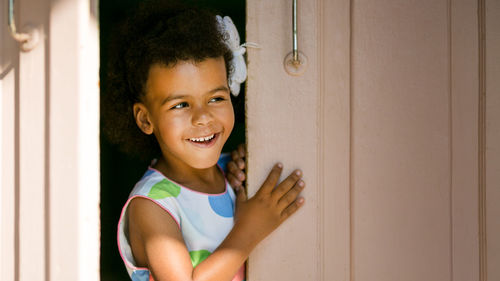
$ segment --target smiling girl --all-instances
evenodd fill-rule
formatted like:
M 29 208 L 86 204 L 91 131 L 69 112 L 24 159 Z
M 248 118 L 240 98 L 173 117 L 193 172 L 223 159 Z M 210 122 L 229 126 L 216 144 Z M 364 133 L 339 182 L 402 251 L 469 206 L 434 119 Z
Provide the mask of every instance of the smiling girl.
M 241 46 L 237 51 L 229 40 L 234 39 L 234 27 L 230 19 L 217 17 L 205 11 L 179 6 L 149 3 L 143 6 L 124 29 L 110 72 L 110 91 L 104 102 L 105 108 L 109 113 L 106 118 L 110 139 L 121 146 L 125 152 L 152 159 L 151 165 L 133 189 L 123 209 L 118 228 L 118 243 L 121 256 L 132 280 L 170 281 L 175 280 L 244 280 L 244 263 L 253 248 L 305 203 L 298 196 L 305 186 L 300 170 L 296 170 L 280 183 L 282 164 L 276 164 L 254 197 L 247 199 L 243 189 L 239 188 L 234 192 L 217 163 L 223 146 L 233 129 L 234 115 L 230 95 L 240 89 L 234 83 L 237 70 L 234 62 L 242 58 Z

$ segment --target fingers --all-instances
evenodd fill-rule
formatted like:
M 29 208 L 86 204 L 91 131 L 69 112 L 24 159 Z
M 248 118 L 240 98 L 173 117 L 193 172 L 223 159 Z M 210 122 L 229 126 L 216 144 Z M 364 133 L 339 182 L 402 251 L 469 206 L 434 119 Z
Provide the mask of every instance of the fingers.
M 299 208 L 303 206 L 305 202 L 304 198 L 300 197 L 291 204 L 286 208 L 285 208 L 281 214 L 281 218 L 283 222 L 285 220 L 289 217 L 296 212 Z
M 245 167 L 245 163 L 241 156 L 239 151 L 237 150 L 235 150 L 231 152 L 231 157 L 234 162 L 240 170 L 243 170 Z
M 258 194 L 270 194 L 276 185 L 280 177 L 283 167 L 282 163 L 278 163 L 273 166 L 268 176 L 257 193 Z
M 241 183 L 242 182 L 245 180 L 245 174 L 239 169 L 235 163 L 236 162 L 230 162 L 227 164 L 227 168 L 229 172 L 228 179 L 230 174 L 231 175 L 237 180 Z
M 240 187 L 242 186 L 242 182 L 236 178 L 236 177 L 231 174 L 228 173 L 227 176 L 227 180 L 228 180 L 230 185 L 234 188 L 237 189 L 235 188 Z
M 301 178 L 302 174 L 302 170 L 295 170 L 272 191 L 272 197 L 275 201 L 279 201 L 286 193 L 296 185 Z
M 278 207 L 281 209 L 285 209 L 295 201 L 296 201 L 299 194 L 304 188 L 305 186 L 305 182 L 301 179 L 299 179 L 290 190 L 279 199 L 278 203 Z
M 237 187 L 236 188 L 236 200 L 237 204 L 239 202 L 241 203 L 246 201 L 247 200 L 247 196 L 245 191 L 243 187 L 239 186 Z
M 245 158 L 246 156 L 245 144 L 240 144 L 239 146 L 238 144 L 237 150 L 239 154 L 239 155 L 241 158 Z

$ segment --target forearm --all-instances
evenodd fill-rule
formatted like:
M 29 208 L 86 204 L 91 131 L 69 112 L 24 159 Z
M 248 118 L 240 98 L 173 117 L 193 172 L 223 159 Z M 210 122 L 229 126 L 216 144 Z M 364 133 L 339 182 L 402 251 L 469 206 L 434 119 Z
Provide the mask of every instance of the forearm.
M 259 241 L 254 241 L 242 229 L 237 226 L 235 226 L 225 239 L 214 252 L 196 267 L 193 270 L 192 280 L 197 281 L 219 281 L 232 280 L 245 261 L 248 257 L 250 253 Z

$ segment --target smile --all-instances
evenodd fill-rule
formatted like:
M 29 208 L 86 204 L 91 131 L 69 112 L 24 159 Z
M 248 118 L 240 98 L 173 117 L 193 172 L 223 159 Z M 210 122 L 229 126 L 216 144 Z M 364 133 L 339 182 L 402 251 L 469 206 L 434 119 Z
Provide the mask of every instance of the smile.
M 195 142 L 205 142 L 209 141 L 215 137 L 215 134 L 212 134 L 212 135 L 204 137 L 198 138 L 191 138 L 188 140 Z
M 197 138 L 189 138 L 188 141 L 193 144 L 199 147 L 208 148 L 206 147 L 211 147 L 216 141 L 217 140 L 220 133 L 217 133 L 206 136 Z

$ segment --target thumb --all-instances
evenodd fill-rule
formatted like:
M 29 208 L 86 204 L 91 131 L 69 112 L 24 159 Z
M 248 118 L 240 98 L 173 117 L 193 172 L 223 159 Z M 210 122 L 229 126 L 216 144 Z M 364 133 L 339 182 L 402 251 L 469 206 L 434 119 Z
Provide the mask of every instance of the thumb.
M 237 186 L 236 189 L 237 194 L 236 195 L 236 201 L 239 202 L 244 202 L 248 199 L 247 198 L 244 188 L 240 185 L 241 186 Z

